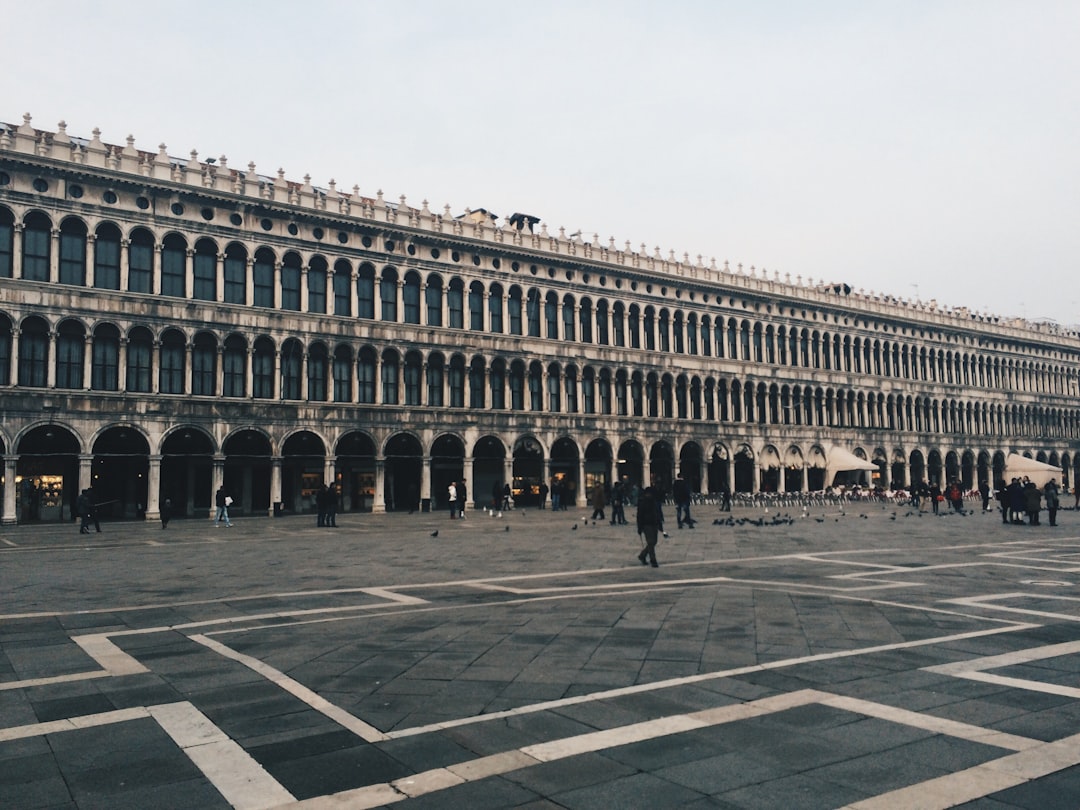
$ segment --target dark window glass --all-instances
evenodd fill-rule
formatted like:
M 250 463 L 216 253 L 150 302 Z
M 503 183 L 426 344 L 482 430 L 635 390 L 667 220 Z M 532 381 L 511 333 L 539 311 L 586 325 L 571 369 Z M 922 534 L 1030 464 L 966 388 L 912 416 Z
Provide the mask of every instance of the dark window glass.
M 71 389 L 78 389 L 83 387 L 83 360 L 85 344 L 85 338 L 81 332 L 67 331 L 62 328 L 57 340 L 56 388 Z
M 14 240 L 13 242 L 14 228 L 10 215 L 0 209 L 0 277 L 11 278 L 13 274 Z
M 327 398 L 328 374 L 328 357 L 325 348 L 321 346 L 314 346 L 309 354 L 308 363 L 308 401 L 319 402 L 325 402 Z
M 253 397 L 263 399 L 273 399 L 273 388 L 275 356 L 272 346 L 268 344 L 257 344 L 252 359 L 253 364 L 252 373 Z
M 365 404 L 375 404 L 375 380 L 376 366 L 374 354 L 368 349 L 360 353 L 357 366 L 358 402 Z
M 442 326 L 442 289 L 438 281 L 434 279 L 430 279 L 426 288 L 425 295 L 427 307 L 427 324 L 433 326 Z
M 274 308 L 274 266 L 271 260 L 266 256 L 257 255 L 252 269 L 253 277 L 253 286 L 254 306 L 266 308 Z
M 334 402 L 351 402 L 351 388 L 352 380 L 351 376 L 352 366 L 352 360 L 349 351 L 342 346 L 335 352 L 333 364 L 334 396 Z
M 182 337 L 177 334 L 173 333 L 162 341 L 159 374 L 159 392 L 165 394 L 184 394 L 185 348 Z
M 63 284 L 79 286 L 84 286 L 86 279 L 86 234 L 66 227 L 60 233 L 59 281 Z
M 407 278 L 403 288 L 403 308 L 404 322 L 411 324 L 420 324 L 420 286 L 418 278 L 414 277 Z
M 27 280 L 36 281 L 49 281 L 50 245 L 50 234 L 47 222 L 34 218 L 28 221 L 23 233 L 23 260 L 22 277 Z
M 358 311 L 358 318 L 374 319 L 375 310 L 374 273 L 373 268 L 365 265 L 360 268 L 357 279 Z
M 121 247 L 118 234 L 110 230 L 106 232 L 99 232 L 94 245 L 94 288 L 116 290 L 120 290 L 120 263 Z
M 142 293 L 150 293 L 152 289 L 153 261 L 153 244 L 148 236 L 140 235 L 133 237 L 128 249 L 129 254 L 128 291 Z
M 286 261 L 281 270 L 281 309 L 295 311 L 300 311 L 300 293 L 301 271 L 299 266 Z
M 308 274 L 308 312 L 322 314 L 326 314 L 327 294 L 327 275 L 324 269 L 309 268 Z
M 49 347 L 49 340 L 44 324 L 35 323 L 24 326 L 20 337 L 18 362 L 19 366 L 18 377 L 19 386 L 36 387 L 44 387 L 47 382 L 47 370 Z
M 463 307 L 464 303 L 463 296 L 463 289 L 460 283 L 450 285 L 447 296 L 448 302 L 449 328 L 462 329 L 464 322 Z
M 216 368 L 217 348 L 209 337 L 201 337 L 196 342 L 192 355 L 192 394 L 198 396 L 214 396 L 216 392 Z
M 182 243 L 171 242 L 167 239 L 162 251 L 161 290 L 162 295 L 177 297 L 186 297 L 186 251 Z
M 283 349 L 281 359 L 281 398 L 285 400 L 300 400 L 300 393 L 301 371 L 303 360 L 303 354 L 300 345 L 295 341 L 290 341 Z
M 381 320 L 389 322 L 397 322 L 397 283 L 396 279 L 389 275 L 384 275 L 380 280 Z
M 333 281 L 334 303 L 334 314 L 340 316 L 351 316 L 351 270 L 339 270 L 334 272 Z
M 222 396 L 227 397 L 244 397 L 246 393 L 245 389 L 246 379 L 246 348 L 239 341 L 227 344 L 223 356 L 223 378 Z
M 199 250 L 194 254 L 193 265 L 193 285 L 192 298 L 199 300 L 216 301 L 216 286 L 217 258 L 215 254 Z
M 93 390 L 116 391 L 119 387 L 119 339 L 114 333 L 101 331 L 95 334 L 92 351 L 91 387 Z
M 246 257 L 242 251 L 230 251 L 225 257 L 223 266 L 224 284 L 223 295 L 226 303 L 243 305 L 247 303 L 246 298 L 246 280 L 247 264 Z
M 129 340 L 127 348 L 126 390 L 135 393 L 150 393 L 151 387 L 152 353 L 153 347 L 149 334 L 135 334 Z

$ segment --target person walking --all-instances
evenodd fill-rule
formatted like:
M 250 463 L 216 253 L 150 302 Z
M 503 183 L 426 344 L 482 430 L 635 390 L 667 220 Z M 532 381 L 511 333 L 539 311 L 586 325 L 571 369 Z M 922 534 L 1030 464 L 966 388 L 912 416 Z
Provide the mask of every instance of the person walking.
M 978 490 L 980 494 L 982 502 L 982 508 L 983 512 L 990 511 L 990 489 L 988 481 L 984 479 L 979 484 Z
M 1044 486 L 1043 494 L 1048 514 L 1048 522 L 1049 526 L 1056 526 L 1056 519 L 1059 506 L 1059 492 L 1056 480 L 1052 479 Z
M 448 486 L 448 498 L 450 519 L 455 519 L 457 516 L 457 502 L 458 496 L 456 483 L 452 481 Z
M 326 525 L 327 489 L 325 485 L 321 485 L 314 495 L 317 517 L 317 527 L 323 527 Z
M 325 514 L 325 527 L 337 528 L 336 520 L 338 496 L 336 484 L 332 483 L 326 487 L 325 496 L 325 504 L 324 508 Z
M 80 494 L 76 503 L 76 509 L 80 519 L 80 534 L 86 534 L 90 533 L 89 529 L 91 506 L 89 495 L 89 490 L 85 489 Z
M 501 507 L 503 511 L 507 511 L 510 509 L 512 497 L 512 489 L 510 484 L 506 483 L 503 487 L 502 492 L 502 503 Z
M 87 499 L 86 503 L 87 507 L 87 512 L 85 522 L 87 529 L 86 533 L 89 533 L 89 523 L 93 523 L 96 533 L 101 533 L 101 529 L 99 521 L 97 508 L 98 506 L 95 499 L 95 494 L 93 488 L 87 488 L 85 492 Z
M 465 519 L 465 508 L 467 500 L 467 488 L 465 482 L 462 481 L 457 483 L 458 505 L 458 515 L 460 519 Z
M 171 518 L 172 512 L 172 503 L 170 498 L 166 498 L 162 504 L 160 510 L 160 515 L 162 530 L 166 529 Z
M 593 510 L 591 517 L 592 521 L 599 520 L 605 520 L 604 508 L 605 506 L 605 500 L 603 486 L 601 482 L 597 481 L 593 488 L 591 496 L 591 503 Z
M 1026 512 L 1025 499 L 1025 494 L 1023 485 L 1018 478 L 1014 478 L 1008 487 L 1009 499 L 1010 521 L 1014 524 L 1023 524 L 1022 515 Z
M 539 509 L 543 510 L 546 509 L 546 504 L 549 491 L 548 485 L 542 480 L 539 486 Z
M 694 528 L 694 522 L 691 517 L 690 512 L 691 493 L 689 485 L 685 480 L 681 474 L 678 474 L 673 484 L 672 492 L 672 496 L 675 503 L 677 523 L 678 528 L 682 530 L 684 522 L 687 528 Z
M 217 491 L 215 497 L 215 504 L 217 508 L 214 524 L 216 529 L 223 520 L 227 528 L 232 526 L 229 516 L 228 507 L 232 502 L 231 496 L 227 495 L 222 485 Z
M 641 492 L 638 497 L 636 522 L 638 534 L 644 538 L 644 547 L 637 557 L 643 565 L 649 564 L 653 567 L 658 567 L 655 549 L 660 529 L 659 495 L 651 485 Z
M 612 488 L 611 503 L 612 512 L 611 525 L 626 525 L 624 506 L 625 493 L 622 481 L 617 481 Z

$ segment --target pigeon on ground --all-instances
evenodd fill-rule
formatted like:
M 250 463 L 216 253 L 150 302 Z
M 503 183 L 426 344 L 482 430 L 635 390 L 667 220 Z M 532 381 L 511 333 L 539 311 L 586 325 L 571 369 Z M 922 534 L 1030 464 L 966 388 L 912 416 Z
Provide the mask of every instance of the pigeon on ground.
M 437 529 L 431 533 L 430 536 L 434 538 L 434 537 L 438 537 L 439 533 L 439 529 Z

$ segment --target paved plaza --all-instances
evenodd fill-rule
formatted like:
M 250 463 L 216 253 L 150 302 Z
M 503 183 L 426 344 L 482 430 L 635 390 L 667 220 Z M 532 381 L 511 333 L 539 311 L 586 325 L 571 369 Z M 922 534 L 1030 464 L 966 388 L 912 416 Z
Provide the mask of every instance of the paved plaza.
M 737 510 L 730 515 L 702 505 L 696 529 L 676 530 L 672 509 L 656 569 L 638 564 L 635 528 L 584 520 L 591 510 L 474 512 L 462 521 L 439 514 L 340 515 L 337 529 L 316 528 L 314 517 L 238 519 L 230 529 L 202 521 L 107 524 L 88 537 L 71 524 L 0 528 L 0 808 L 198 808 L 573 808 L 1039 808 L 1080 808 L 1080 512 L 1063 511 L 1056 526 L 1005 526 L 996 512 L 940 515 L 877 503 Z

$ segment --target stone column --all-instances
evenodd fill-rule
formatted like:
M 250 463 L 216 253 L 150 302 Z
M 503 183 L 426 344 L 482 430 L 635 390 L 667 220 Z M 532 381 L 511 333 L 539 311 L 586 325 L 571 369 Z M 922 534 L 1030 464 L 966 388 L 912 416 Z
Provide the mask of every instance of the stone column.
M 53 390 L 56 386 L 56 363 L 58 339 L 58 333 L 54 330 L 50 330 L 48 335 L 49 343 L 49 361 L 47 367 L 47 387 Z M 13 351 L 13 354 L 17 353 Z
M 275 504 L 282 502 L 282 458 L 279 456 L 271 456 L 271 471 L 270 490 L 271 510 L 273 510 Z
M 160 480 L 161 454 L 151 454 L 148 458 L 149 463 L 147 487 L 147 499 L 145 517 L 147 521 L 155 521 L 160 519 Z
M 212 462 L 211 507 L 210 508 L 210 518 L 213 519 L 216 513 L 216 494 L 219 488 L 223 487 L 223 478 L 225 458 L 219 455 L 214 455 Z
M 378 514 L 382 514 L 386 512 L 385 494 L 385 458 L 380 456 L 375 459 L 375 495 L 373 499 L 373 503 L 372 512 Z
M 60 228 L 53 228 L 51 231 L 50 241 L 51 239 L 49 261 L 49 282 L 54 285 L 59 282 L 59 274 Z
M 12 525 L 18 523 L 18 517 L 16 509 L 16 496 L 17 486 L 16 482 L 17 468 L 17 456 L 11 455 L 3 458 L 5 484 L 3 490 L 3 500 L 0 506 L 0 525 Z

